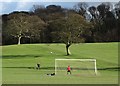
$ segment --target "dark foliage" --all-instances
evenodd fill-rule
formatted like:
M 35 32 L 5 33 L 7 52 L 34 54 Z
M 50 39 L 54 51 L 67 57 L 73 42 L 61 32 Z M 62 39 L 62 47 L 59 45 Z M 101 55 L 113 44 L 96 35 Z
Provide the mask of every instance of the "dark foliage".
M 10 25 L 7 23 L 10 19 L 11 15 L 15 14 L 17 15 L 21 13 L 26 15 L 27 16 L 34 16 L 34 15 L 39 17 L 43 21 L 47 24 L 46 27 L 39 32 L 39 37 L 32 36 L 29 38 L 22 38 L 21 41 L 22 44 L 27 43 L 51 43 L 56 42 L 63 43 L 60 38 L 60 33 L 55 33 L 54 32 L 56 31 L 58 32 L 62 30 L 62 25 L 60 26 L 55 25 L 51 22 L 56 21 L 58 21 L 64 18 L 65 20 L 68 16 L 69 15 L 65 13 L 70 12 L 71 12 L 74 14 L 78 14 L 82 16 L 83 16 L 84 20 L 88 22 L 88 20 L 86 20 L 86 16 L 85 16 L 88 10 L 90 13 L 91 17 L 89 22 L 92 24 L 92 28 L 91 26 L 85 33 L 81 34 L 81 35 L 80 39 L 84 39 L 86 43 L 87 42 L 116 42 L 120 41 L 120 35 L 117 33 L 120 33 L 120 12 L 119 3 L 116 4 L 114 9 L 112 10 L 110 8 L 111 4 L 102 3 L 96 7 L 92 6 L 88 8 L 88 5 L 85 3 L 79 3 L 78 6 L 79 8 L 76 7 L 76 9 L 67 9 L 60 7 L 62 6 L 54 5 L 50 5 L 46 7 L 42 6 L 33 6 L 33 10 L 29 11 L 31 12 L 22 11 L 20 12 L 16 11 L 9 14 L 6 14 L 2 15 L 2 44 L 5 45 L 13 44 L 17 44 L 17 39 L 14 37 L 7 34 L 6 31 L 9 28 L 5 27 Z M 52 28 L 52 23 L 53 25 L 54 28 Z M 61 27 L 61 29 L 59 28 L 56 27 Z M 53 32 L 55 34 L 53 36 Z M 26 34 L 30 35 L 29 33 Z M 60 23 L 63 24 L 63 22 Z M 79 38 L 78 41 L 79 43 Z M 36 27 L 38 27 L 37 25 Z M 114 13 L 113 11 L 114 10 Z M 34 30 L 33 31 L 34 33 Z

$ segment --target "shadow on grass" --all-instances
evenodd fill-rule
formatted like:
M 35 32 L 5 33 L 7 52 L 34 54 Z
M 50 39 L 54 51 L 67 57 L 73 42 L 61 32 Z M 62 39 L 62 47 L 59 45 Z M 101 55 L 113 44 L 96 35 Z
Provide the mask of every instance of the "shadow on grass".
M 5 59 L 10 59 L 15 58 L 28 57 L 32 57 L 37 58 L 38 57 L 42 57 L 42 55 L 3 55 L 2 58 Z
M 105 70 L 116 71 L 120 71 L 120 67 L 112 67 L 110 68 L 97 68 L 97 70 Z M 36 67 L 1 67 L 4 68 L 12 68 L 25 69 L 36 69 Z M 73 70 L 95 70 L 92 68 L 70 68 Z M 56 68 L 54 67 L 42 67 L 39 69 L 46 70 L 54 70 Z M 59 70 L 66 70 L 66 67 L 59 67 Z
M 15 69 L 13 68 L 18 69 L 38 69 L 35 67 L 1 67 L 4 68 L 12 68 Z M 42 67 L 39 69 L 46 70 L 54 70 L 56 68 L 52 67 Z
M 109 67 L 107 68 L 97 68 L 97 70 L 109 70 L 116 71 L 120 71 L 120 67 Z M 96 70 L 93 68 L 77 68 L 76 69 L 75 67 L 70 69 L 74 70 Z M 66 67 L 59 67 L 59 70 L 66 70 Z
M 120 71 L 120 67 L 111 67 L 107 68 L 98 68 L 98 70 L 109 70 Z
M 63 54 L 64 55 L 60 54 L 61 55 L 57 54 L 50 54 L 44 55 L 46 54 L 41 55 L 37 54 L 39 55 L 5 55 L 1 56 L 3 60 L 4 59 L 10 59 L 21 58 L 30 57 L 35 58 L 42 57 L 46 57 L 50 56 L 54 57 L 57 56 L 55 57 L 62 56 L 67 56 Z

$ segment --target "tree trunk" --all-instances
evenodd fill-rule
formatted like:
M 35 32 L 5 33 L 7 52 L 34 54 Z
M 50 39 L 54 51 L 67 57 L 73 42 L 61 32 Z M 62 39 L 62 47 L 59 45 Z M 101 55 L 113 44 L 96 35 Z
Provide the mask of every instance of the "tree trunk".
M 21 37 L 18 37 L 18 45 L 22 44 L 21 43 Z
M 66 48 L 67 56 L 71 54 L 69 48 L 71 44 L 66 44 Z

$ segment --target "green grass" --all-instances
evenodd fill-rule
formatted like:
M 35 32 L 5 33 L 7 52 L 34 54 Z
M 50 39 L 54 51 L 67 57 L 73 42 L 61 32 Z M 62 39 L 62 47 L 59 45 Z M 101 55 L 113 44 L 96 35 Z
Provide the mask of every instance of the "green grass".
M 3 64 L 3 75 L 3 84 L 117 84 L 118 82 L 118 71 L 115 69 L 114 68 L 118 67 L 118 43 L 94 43 L 86 44 L 88 43 L 84 44 L 73 44 L 70 48 L 71 54 L 70 56 L 66 56 L 65 45 L 63 44 L 30 44 L 18 45 L 2 46 L 3 54 L 2 52 L 3 58 L 2 60 Z M 66 71 L 64 75 L 57 75 L 52 77 L 45 74 L 49 73 L 53 73 L 54 71 L 54 64 L 55 58 L 67 58 L 76 59 L 95 58 L 97 61 L 97 68 L 111 68 L 107 70 L 98 70 L 98 74 L 97 76 L 93 75 L 89 76 L 88 74 L 84 75 L 73 75 L 75 74 L 70 75 L 66 75 Z M 41 65 L 41 68 L 43 69 L 37 70 L 33 69 L 38 61 Z M 52 52 L 54 53 L 49 53 Z

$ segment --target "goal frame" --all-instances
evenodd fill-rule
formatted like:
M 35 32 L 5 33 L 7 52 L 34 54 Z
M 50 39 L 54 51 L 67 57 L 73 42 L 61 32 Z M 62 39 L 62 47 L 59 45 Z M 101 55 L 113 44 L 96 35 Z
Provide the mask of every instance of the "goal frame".
M 62 60 L 60 61 L 65 60 L 63 61 L 67 60 L 80 61 L 89 61 L 94 62 L 94 71 L 97 76 L 97 70 L 96 59 L 56 59 L 55 60 L 55 74 L 57 74 L 56 70 L 57 71 L 56 67 L 57 69 L 57 62 L 56 61 L 58 60 Z

